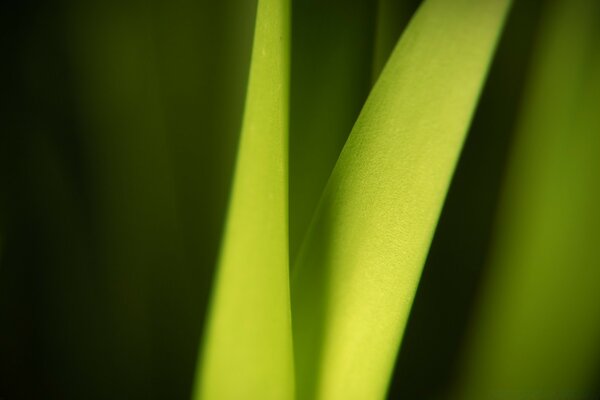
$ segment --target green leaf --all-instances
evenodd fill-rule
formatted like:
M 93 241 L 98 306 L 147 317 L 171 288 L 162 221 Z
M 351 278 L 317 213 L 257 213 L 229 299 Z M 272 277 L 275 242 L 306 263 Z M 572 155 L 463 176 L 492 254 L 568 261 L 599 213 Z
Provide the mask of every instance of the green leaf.
M 259 0 L 245 111 L 231 198 L 202 357 L 195 393 L 195 398 L 218 399 L 288 399 L 294 396 L 294 381 L 289 290 L 288 221 L 288 128 L 290 4 L 288 0 Z
M 376 399 L 384 397 L 394 361 L 435 226 L 453 170 L 496 44 L 509 1 L 462 1 L 428 0 L 419 9 L 400 40 L 364 107 L 333 171 L 298 259 L 292 283 L 292 302 L 298 395 L 300 399 L 344 399 L 353 398 Z
M 598 48 L 599 31 L 596 18 L 600 10 L 598 2 L 591 0 L 562 0 L 549 3 L 542 20 L 523 108 L 510 157 L 486 279 L 469 341 L 458 391 L 461 398 L 473 399 L 500 398 L 587 398 L 597 375 L 597 363 L 600 352 L 600 262 L 597 249 L 600 232 L 600 181 L 599 177 L 600 125 L 600 52 Z

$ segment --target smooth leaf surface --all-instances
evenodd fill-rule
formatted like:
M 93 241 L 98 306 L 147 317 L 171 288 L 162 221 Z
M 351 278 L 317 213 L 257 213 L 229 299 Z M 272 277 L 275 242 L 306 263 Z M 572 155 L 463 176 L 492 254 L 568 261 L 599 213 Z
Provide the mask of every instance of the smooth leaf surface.
M 419 9 L 400 40 L 364 107 L 332 173 L 298 260 L 292 282 L 292 303 L 298 394 L 300 399 L 376 399 L 384 396 L 395 357 L 439 212 L 510 1 L 460 1 L 428 0 Z
M 226 228 L 214 290 L 195 397 L 206 399 L 286 399 L 294 397 L 294 384 L 289 287 L 288 224 L 288 144 L 289 49 L 290 3 L 285 0 L 259 0 L 246 104 Z

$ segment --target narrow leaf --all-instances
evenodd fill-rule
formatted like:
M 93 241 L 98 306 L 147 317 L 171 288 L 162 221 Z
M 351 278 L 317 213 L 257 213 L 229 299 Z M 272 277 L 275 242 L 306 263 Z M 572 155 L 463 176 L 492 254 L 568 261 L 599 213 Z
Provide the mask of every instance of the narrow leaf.
M 226 229 L 217 274 L 201 363 L 195 397 L 209 399 L 287 399 L 293 397 L 294 391 L 290 304 L 289 300 L 288 219 L 288 169 L 287 162 L 289 67 L 289 0 L 259 0 L 256 21 L 254 42 L 245 111 Z
M 427 0 L 417 12 L 395 49 L 364 107 L 333 171 L 298 259 L 292 284 L 293 322 L 299 399 L 376 399 L 384 397 L 394 361 L 441 206 L 502 25 L 509 1 L 463 1 Z

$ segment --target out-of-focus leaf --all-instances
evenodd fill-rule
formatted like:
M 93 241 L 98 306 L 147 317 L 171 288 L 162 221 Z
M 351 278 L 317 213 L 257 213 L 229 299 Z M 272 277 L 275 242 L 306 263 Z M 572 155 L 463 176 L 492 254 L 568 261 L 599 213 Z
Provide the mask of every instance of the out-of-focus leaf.
M 495 242 L 490 255 L 490 267 L 468 344 L 459 391 L 461 398 L 474 399 L 503 398 L 519 399 L 558 398 L 572 399 L 587 398 L 595 374 L 600 350 L 600 262 L 597 249 L 600 235 L 600 163 L 598 156 L 600 149 L 600 55 L 597 19 L 600 9 L 597 2 L 590 0 L 563 0 L 549 3 L 543 18 L 520 123 L 512 150 L 498 216 Z
M 7 135 L 0 135 L 1 164 L 0 180 L 7 196 L 9 237 L 4 257 L 7 273 L 15 275 L 14 281 L 2 277 L 1 325 L 8 327 L 0 349 L 4 363 L 0 371 L 4 397 L 61 398 L 190 398 L 198 344 L 219 242 L 245 94 L 254 23 L 255 1 L 240 2 L 179 0 L 166 2 L 78 1 L 52 2 L 27 1 L 0 6 L 7 33 L 3 39 L 3 69 L 11 106 L 4 111 Z M 26 363 L 22 361 L 23 349 L 37 349 Z M 19 378 L 53 384 L 23 384 Z
M 89 390 L 95 396 L 104 397 L 115 391 L 130 399 L 143 394 L 150 399 L 153 389 L 146 381 L 162 379 L 153 364 L 155 352 L 166 339 L 155 337 L 156 316 L 172 298 L 175 274 L 169 274 L 169 269 L 180 270 L 183 260 L 182 232 L 172 159 L 161 101 L 150 8 L 136 2 L 108 1 L 68 2 L 68 21 L 69 54 L 72 58 L 73 82 L 76 89 L 85 163 L 89 188 L 94 263 L 98 266 L 100 286 L 104 288 L 103 297 L 99 302 L 102 340 L 89 348 L 96 354 L 98 371 Z
M 209 399 L 286 399 L 294 397 L 294 383 L 289 286 L 288 223 L 288 124 L 290 7 L 288 0 L 259 0 L 246 104 L 231 198 L 204 346 L 204 352 L 200 361 L 195 397 Z
M 399 42 L 364 107 L 333 171 L 298 259 L 292 282 L 292 303 L 298 394 L 300 399 L 383 398 L 438 215 L 510 1 L 463 1 L 427 0 L 419 9 Z

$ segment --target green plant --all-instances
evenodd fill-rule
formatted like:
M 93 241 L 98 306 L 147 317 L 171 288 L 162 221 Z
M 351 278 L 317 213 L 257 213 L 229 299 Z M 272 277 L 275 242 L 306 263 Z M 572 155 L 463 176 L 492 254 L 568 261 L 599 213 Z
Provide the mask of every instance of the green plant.
M 600 266 L 596 249 L 600 231 L 600 47 L 599 3 L 594 0 L 513 1 L 509 0 L 178 0 L 160 1 L 86 0 L 27 1 L 1 3 L 3 96 L 0 169 L 0 399 L 227 399 L 328 400 L 400 398 L 414 399 L 584 399 L 597 397 L 600 354 Z
M 246 109 L 223 250 L 217 279 L 212 313 L 201 368 L 199 398 L 236 398 L 244 395 L 253 398 L 293 398 L 293 369 L 289 369 L 295 357 L 298 398 L 305 399 L 381 398 L 384 394 L 433 230 L 508 6 L 508 1 L 484 3 L 469 1 L 451 3 L 431 0 L 422 5 L 398 43 L 363 109 L 328 182 L 295 268 L 292 283 L 292 317 L 294 352 L 292 356 L 288 288 L 286 191 L 287 71 L 288 5 L 279 1 L 264 0 L 259 3 Z M 227 378 L 229 372 L 239 378 L 233 386 Z

